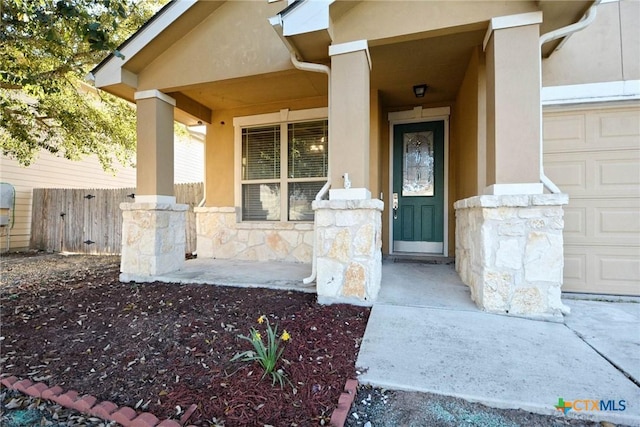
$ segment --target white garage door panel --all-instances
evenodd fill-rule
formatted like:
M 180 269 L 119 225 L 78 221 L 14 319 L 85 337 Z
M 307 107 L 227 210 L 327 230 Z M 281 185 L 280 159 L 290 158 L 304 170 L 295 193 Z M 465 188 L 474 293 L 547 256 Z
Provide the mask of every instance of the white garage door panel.
M 578 146 L 583 150 L 585 147 L 585 139 L 584 135 L 586 129 L 585 122 L 586 119 L 585 114 L 569 114 L 566 113 L 555 116 L 546 116 L 544 119 L 544 127 L 543 131 L 545 146 L 545 153 L 550 152 L 561 151 L 568 146 Z
M 563 291 L 570 292 L 600 293 L 622 295 L 640 295 L 640 247 L 586 246 L 565 246 L 565 267 Z
M 565 207 L 563 236 L 565 245 L 564 291 L 629 295 L 640 295 L 640 105 L 568 107 L 574 110 L 545 111 L 544 124 L 544 161 L 545 173 L 564 192 L 569 194 L 569 205 Z
M 564 192 L 568 193 L 571 198 L 582 197 L 597 198 L 617 196 L 622 197 L 640 197 L 640 150 L 621 149 L 609 151 L 553 153 L 544 155 L 544 163 L 545 174 Z
M 585 245 L 592 244 L 624 246 L 640 246 L 640 205 L 637 199 L 580 199 L 571 199 L 569 204 L 565 209 L 564 219 L 565 225 L 564 233 L 565 245 L 578 244 Z
M 565 192 L 573 195 L 586 193 L 587 187 L 586 173 L 587 165 L 585 160 L 569 160 L 575 155 L 544 155 L 545 161 L 544 167 L 546 175 L 558 186 Z
M 640 113 L 637 106 L 630 106 L 604 110 L 592 109 L 586 109 L 578 111 L 555 111 L 551 113 L 545 112 L 543 133 L 545 145 L 545 154 L 559 152 L 593 150 L 602 150 L 607 151 L 612 147 L 619 148 L 637 148 L 640 135 Z
M 639 170 L 640 160 L 635 153 L 629 151 L 630 158 L 624 160 L 620 159 L 612 160 L 603 160 L 598 163 L 600 180 L 597 184 L 601 186 L 607 186 L 614 185 L 618 186 L 623 185 L 636 185 L 640 184 L 640 168 Z M 637 190 L 638 186 L 634 188 Z

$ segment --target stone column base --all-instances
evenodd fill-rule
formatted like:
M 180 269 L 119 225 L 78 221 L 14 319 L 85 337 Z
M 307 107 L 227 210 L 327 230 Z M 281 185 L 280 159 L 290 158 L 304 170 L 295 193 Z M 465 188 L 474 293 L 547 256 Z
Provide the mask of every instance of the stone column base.
M 149 203 L 121 203 L 120 207 L 123 212 L 122 247 L 120 280 L 124 282 L 131 281 L 147 282 L 154 281 L 154 276 L 179 270 L 184 266 L 186 243 L 186 213 L 189 205 L 177 204 Z
M 470 287 L 473 299 L 479 307 L 488 312 L 535 317 L 559 317 L 569 309 L 561 303 L 561 287 L 563 279 L 563 205 L 568 204 L 568 196 L 564 194 L 539 194 L 535 195 L 478 196 L 458 201 L 453 205 L 456 211 L 456 269 L 464 283 Z
M 316 284 L 319 303 L 333 303 L 344 302 L 361 305 L 372 305 L 376 299 L 380 288 L 382 255 L 381 254 L 381 215 L 384 205 L 381 200 L 344 200 L 314 201 L 316 232 L 317 275 Z

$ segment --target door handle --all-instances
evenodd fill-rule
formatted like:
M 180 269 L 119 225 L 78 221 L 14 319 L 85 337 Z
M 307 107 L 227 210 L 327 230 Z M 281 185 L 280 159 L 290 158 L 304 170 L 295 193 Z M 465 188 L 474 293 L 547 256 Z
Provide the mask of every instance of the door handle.
M 397 219 L 397 213 L 399 204 L 398 197 L 398 193 L 393 193 L 393 200 L 392 204 L 393 212 L 393 216 L 394 220 Z

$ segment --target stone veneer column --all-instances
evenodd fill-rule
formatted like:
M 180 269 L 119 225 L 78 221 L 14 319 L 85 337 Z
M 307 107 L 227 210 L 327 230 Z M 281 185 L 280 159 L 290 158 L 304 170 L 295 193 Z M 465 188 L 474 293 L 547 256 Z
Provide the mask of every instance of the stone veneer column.
M 374 199 L 366 200 L 342 200 L 314 201 L 316 232 L 317 277 L 316 282 L 319 303 L 347 302 L 362 305 L 372 305 L 376 299 L 380 288 L 381 278 L 381 214 L 384 205 L 382 201 Z
M 456 268 L 462 280 L 471 288 L 472 298 L 480 308 L 488 312 L 537 317 L 556 317 L 569 310 L 561 301 L 561 288 L 563 277 L 563 205 L 568 204 L 568 196 L 564 194 L 541 194 L 537 195 L 479 196 L 457 201 L 454 205 L 456 212 Z
M 189 205 L 166 203 L 121 203 L 120 207 L 123 212 L 122 247 L 120 280 L 124 282 L 133 281 L 145 282 L 154 281 L 154 276 L 182 269 L 185 259 L 185 235 L 186 213 Z

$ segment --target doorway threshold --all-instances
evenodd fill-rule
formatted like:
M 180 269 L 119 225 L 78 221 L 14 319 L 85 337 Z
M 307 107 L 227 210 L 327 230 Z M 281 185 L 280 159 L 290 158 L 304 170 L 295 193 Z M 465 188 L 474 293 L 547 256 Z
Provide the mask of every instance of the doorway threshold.
M 455 258 L 436 254 L 415 253 L 405 252 L 397 253 L 383 255 L 383 260 L 387 262 L 398 263 L 412 263 L 435 264 L 439 264 L 450 265 L 455 263 Z

